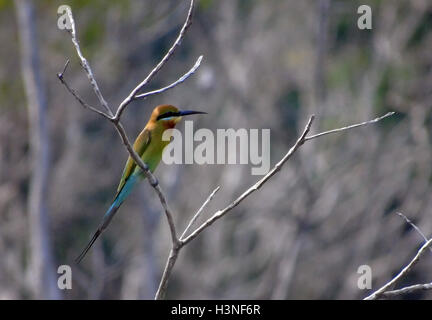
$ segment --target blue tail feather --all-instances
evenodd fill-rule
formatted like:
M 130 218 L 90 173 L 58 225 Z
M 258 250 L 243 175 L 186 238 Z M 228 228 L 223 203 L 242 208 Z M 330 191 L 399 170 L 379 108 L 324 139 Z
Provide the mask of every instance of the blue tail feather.
M 132 174 L 127 180 L 125 184 L 120 192 L 115 199 L 110 207 L 105 214 L 103 218 L 103 220 L 101 224 L 100 229 L 105 229 L 118 209 L 124 201 L 129 195 L 133 189 L 137 181 L 138 176 L 136 174 Z
M 137 182 L 138 174 L 132 174 L 127 180 L 125 184 L 120 192 L 115 199 L 110 207 L 105 214 L 101 223 L 99 227 L 88 244 L 84 249 L 80 255 L 76 260 L 77 264 L 82 260 L 93 244 L 106 227 L 107 227 L 117 211 L 126 198 L 127 198 Z

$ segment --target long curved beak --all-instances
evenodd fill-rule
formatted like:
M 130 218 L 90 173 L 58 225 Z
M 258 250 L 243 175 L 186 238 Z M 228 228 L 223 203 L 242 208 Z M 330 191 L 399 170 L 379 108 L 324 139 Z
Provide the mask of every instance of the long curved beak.
M 181 110 L 180 112 L 179 110 L 179 115 L 182 116 L 190 115 L 195 114 L 207 114 L 207 112 L 198 111 L 186 110 Z

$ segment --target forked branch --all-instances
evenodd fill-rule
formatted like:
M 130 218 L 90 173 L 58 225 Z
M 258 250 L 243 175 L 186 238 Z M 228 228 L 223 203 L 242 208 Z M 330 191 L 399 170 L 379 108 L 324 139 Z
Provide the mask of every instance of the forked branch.
M 422 231 L 407 217 L 403 214 L 399 212 L 396 213 L 405 220 L 414 230 L 418 232 L 425 241 L 423 245 L 419 250 L 414 258 L 410 262 L 407 266 L 402 269 L 396 276 L 380 288 L 365 298 L 363 300 L 373 300 L 381 298 L 390 298 L 422 290 L 432 290 L 432 283 L 418 284 L 394 290 L 391 290 L 396 284 L 399 281 L 409 273 L 412 268 L 413 268 L 428 249 L 432 252 L 432 239 L 429 241 Z
M 395 112 L 390 112 L 375 119 L 352 125 L 324 132 L 310 136 L 307 136 L 314 120 L 314 115 L 311 115 L 302 133 L 295 143 L 284 156 L 264 177 L 259 180 L 223 209 L 217 211 L 208 219 L 193 231 L 190 235 L 186 236 L 187 231 L 191 228 L 191 226 L 196 219 L 196 216 L 201 214 L 202 210 L 200 209 L 196 215 L 194 216 L 180 239 L 179 247 L 171 249 L 157 293 L 155 298 L 159 299 L 163 298 L 166 291 L 169 278 L 171 274 L 179 253 L 182 248 L 194 239 L 212 224 L 224 216 L 241 203 L 245 199 L 261 187 L 272 178 L 305 142 L 329 134 L 342 132 L 363 126 L 375 123 L 393 115 Z M 205 206 L 219 189 L 217 188 L 202 205 Z

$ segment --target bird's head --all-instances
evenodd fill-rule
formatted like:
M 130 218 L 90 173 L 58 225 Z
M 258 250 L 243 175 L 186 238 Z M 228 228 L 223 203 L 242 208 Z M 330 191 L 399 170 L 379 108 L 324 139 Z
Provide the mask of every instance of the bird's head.
M 172 105 L 158 105 L 153 111 L 151 117 L 151 121 L 157 124 L 161 124 L 165 127 L 173 128 L 182 118 L 183 116 L 195 114 L 206 114 L 206 112 L 187 110 L 181 110 L 176 107 Z

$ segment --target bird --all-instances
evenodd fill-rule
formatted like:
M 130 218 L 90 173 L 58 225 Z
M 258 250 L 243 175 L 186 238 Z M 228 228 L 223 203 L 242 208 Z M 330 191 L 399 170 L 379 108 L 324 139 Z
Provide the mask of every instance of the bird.
M 153 173 L 159 164 L 162 157 L 163 150 L 170 142 L 170 140 L 162 140 L 162 136 L 165 130 L 172 129 L 181 121 L 182 117 L 195 114 L 205 114 L 207 112 L 187 110 L 181 110 L 172 105 L 165 104 L 156 106 L 151 114 L 149 121 L 141 132 L 137 137 L 133 145 L 133 148 L 148 167 L 149 171 Z M 106 212 L 98 228 L 87 245 L 76 259 L 76 263 L 79 264 L 97 239 L 110 223 L 115 214 L 137 183 L 146 178 L 142 170 L 135 162 L 130 155 L 126 163 L 115 195 L 111 205 Z

